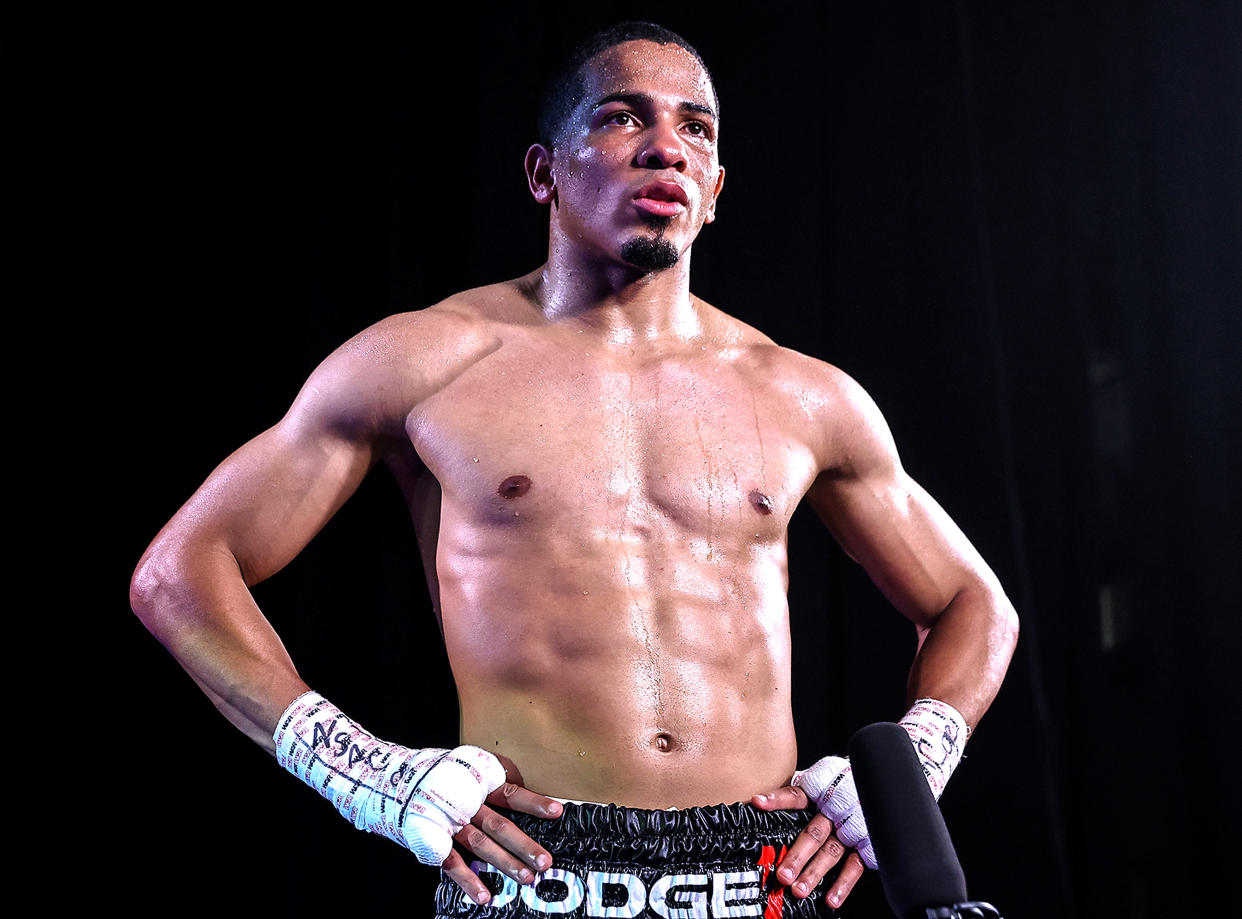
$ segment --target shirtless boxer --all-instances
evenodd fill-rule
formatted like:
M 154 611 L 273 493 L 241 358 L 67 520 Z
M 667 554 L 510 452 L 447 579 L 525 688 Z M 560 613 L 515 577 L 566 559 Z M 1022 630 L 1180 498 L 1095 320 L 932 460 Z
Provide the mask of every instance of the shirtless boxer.
M 718 101 L 708 71 L 685 41 L 656 27 L 630 25 L 595 41 L 543 120 L 543 137 L 525 156 L 531 195 L 550 209 L 548 262 L 523 278 L 461 293 L 426 309 L 387 318 L 344 344 L 315 370 L 282 420 L 228 457 L 155 538 L 133 575 L 132 607 L 229 719 L 325 796 L 358 827 L 388 836 L 444 870 L 436 911 L 442 915 L 743 916 L 820 914 L 844 900 L 871 857 L 846 760 L 828 757 L 795 779 L 785 539 L 790 516 L 805 497 L 840 544 L 919 631 L 905 722 L 937 793 L 999 687 L 1017 639 L 1016 617 L 994 575 L 938 505 L 904 473 L 883 418 L 863 390 L 838 369 L 784 348 L 689 293 L 691 243 L 714 214 L 725 176 L 718 157 Z M 248 590 L 290 562 L 380 461 L 394 473 L 410 506 L 460 700 L 462 747 L 449 752 L 400 746 L 375 738 L 305 684 Z

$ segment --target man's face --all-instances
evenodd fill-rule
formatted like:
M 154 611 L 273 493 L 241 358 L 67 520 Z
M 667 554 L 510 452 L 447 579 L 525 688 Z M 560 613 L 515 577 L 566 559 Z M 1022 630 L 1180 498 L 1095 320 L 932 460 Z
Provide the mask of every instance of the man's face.
M 610 48 L 588 61 L 583 71 L 586 92 L 555 144 L 552 169 L 556 190 L 555 221 L 573 244 L 644 270 L 668 268 L 688 249 L 705 222 L 711 222 L 724 174 L 717 155 L 717 101 L 707 74 L 692 55 L 677 45 L 633 40 Z

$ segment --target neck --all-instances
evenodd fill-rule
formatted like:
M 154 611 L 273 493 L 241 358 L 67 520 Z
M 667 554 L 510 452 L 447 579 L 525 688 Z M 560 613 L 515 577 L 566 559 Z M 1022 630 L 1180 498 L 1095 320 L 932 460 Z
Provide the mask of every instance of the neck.
M 549 259 L 539 274 L 534 293 L 548 319 L 578 324 L 608 344 L 629 345 L 672 338 L 688 339 L 701 331 L 700 317 L 689 289 L 690 251 L 686 251 L 673 267 L 661 271 L 645 272 L 619 262 L 585 258 L 568 247 L 552 244 L 549 249 Z

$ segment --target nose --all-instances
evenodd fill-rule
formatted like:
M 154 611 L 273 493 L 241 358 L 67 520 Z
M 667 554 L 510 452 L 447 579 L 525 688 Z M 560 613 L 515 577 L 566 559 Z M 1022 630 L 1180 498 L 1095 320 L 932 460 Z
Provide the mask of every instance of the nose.
M 672 168 L 683 172 L 687 165 L 684 147 L 681 139 L 673 128 L 657 123 L 645 134 L 643 143 L 636 156 L 636 166 L 648 169 L 665 169 Z

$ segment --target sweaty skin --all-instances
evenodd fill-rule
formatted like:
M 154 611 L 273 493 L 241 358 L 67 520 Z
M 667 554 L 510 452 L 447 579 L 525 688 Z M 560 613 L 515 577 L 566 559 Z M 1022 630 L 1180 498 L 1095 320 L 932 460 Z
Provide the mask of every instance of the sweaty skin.
M 1014 613 L 992 573 L 945 513 L 904 471 L 882 416 L 859 386 L 832 366 L 780 346 L 689 293 L 690 247 L 701 227 L 714 219 L 724 176 L 716 149 L 715 93 L 701 66 L 682 48 L 643 41 L 617 45 L 589 62 L 586 91 L 562 137 L 528 151 L 525 168 L 533 197 L 550 208 L 549 261 L 524 278 L 462 293 L 434 306 L 385 319 L 341 346 L 314 371 L 284 418 L 226 459 L 155 538 L 134 573 L 132 607 L 230 720 L 269 751 L 276 719 L 307 687 L 248 590 L 292 560 L 378 463 L 391 468 L 407 500 L 461 703 L 462 740 L 498 754 L 511 781 L 488 802 L 550 818 L 560 811 L 545 795 L 652 808 L 752 801 L 764 808 L 806 807 L 805 795 L 788 785 L 797 760 L 791 705 L 786 540 L 789 517 L 804 499 L 919 634 L 907 695 L 942 698 L 975 725 L 997 692 L 1017 638 Z M 486 805 L 455 841 L 524 884 L 551 862 L 547 853 Z M 803 897 L 845 854 L 825 817 L 816 816 L 782 861 L 777 877 Z M 487 891 L 456 850 L 443 870 L 482 903 Z M 855 854 L 847 859 L 827 898 L 839 904 L 863 870 Z M 656 271 L 635 261 L 672 250 L 673 266 Z M 418 725 L 398 741 L 419 747 Z
M 599 342 L 574 321 L 548 321 L 532 298 L 538 275 L 514 284 L 486 288 L 437 307 L 469 327 L 479 345 L 432 396 L 411 408 L 406 425 L 413 454 L 397 464 L 412 502 L 420 500 L 419 476 L 431 475 L 438 485 L 439 526 L 435 584 L 446 645 L 459 689 L 464 741 L 507 755 L 521 765 L 528 787 L 563 797 L 655 808 L 733 802 L 789 779 L 796 754 L 791 717 L 785 533 L 790 514 L 817 475 L 810 419 L 787 410 L 790 372 L 813 372 L 810 364 L 721 313 L 696 301 L 699 329 L 676 340 L 619 347 Z M 749 496 L 758 489 L 768 496 L 766 513 Z M 415 519 L 426 519 L 431 508 L 414 508 Z

